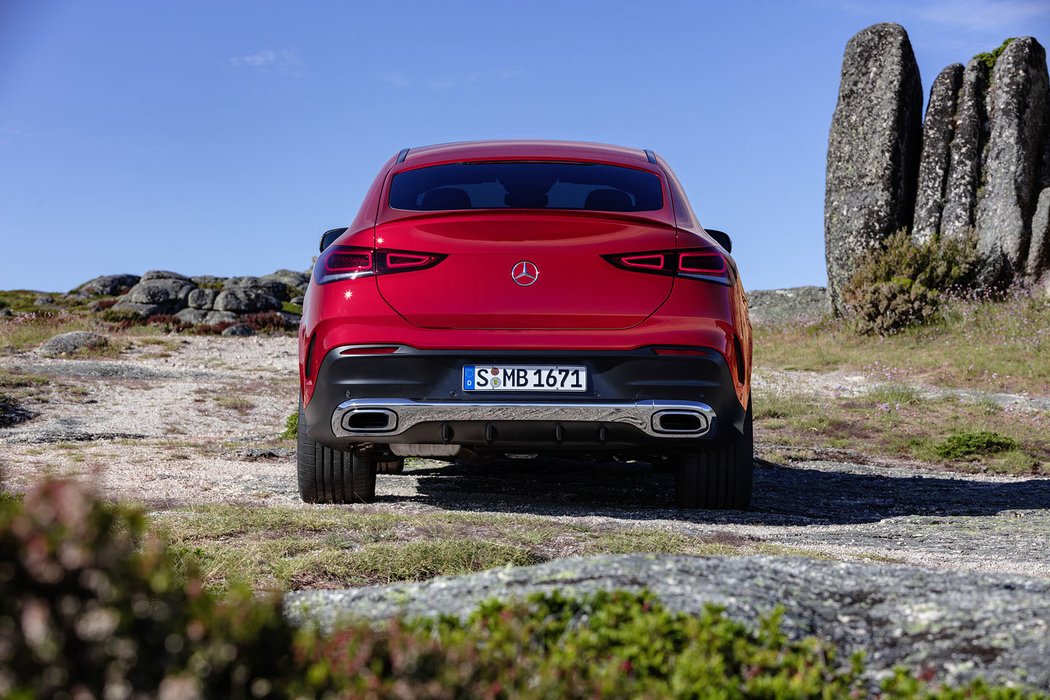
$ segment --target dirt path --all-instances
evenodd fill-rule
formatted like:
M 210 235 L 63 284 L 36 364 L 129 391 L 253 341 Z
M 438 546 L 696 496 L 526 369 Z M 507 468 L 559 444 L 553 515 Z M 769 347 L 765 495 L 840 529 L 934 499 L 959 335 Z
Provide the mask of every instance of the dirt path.
M 920 465 L 864 465 L 828 459 L 787 465 L 759 462 L 752 511 L 684 513 L 672 508 L 672 477 L 641 464 L 580 464 L 558 461 L 521 461 L 483 467 L 422 461 L 412 464 L 403 476 L 379 476 L 377 505 L 349 507 L 395 511 L 461 511 L 520 514 L 565 520 L 592 527 L 648 528 L 768 544 L 818 557 L 1050 577 L 1050 479 L 973 476 L 934 472 Z M 23 392 L 22 403 L 38 417 L 0 432 L 0 461 L 7 489 L 24 490 L 43 474 L 69 475 L 92 482 L 108 497 L 138 501 L 155 510 L 193 503 L 241 503 L 301 507 L 295 485 L 293 443 L 277 439 L 296 401 L 294 338 L 171 338 L 162 343 L 137 341 L 117 359 L 49 360 L 27 353 L 0 358 L 0 370 L 46 377 L 49 382 Z M 874 384 L 862 375 L 762 372 L 755 380 L 756 392 L 791 391 L 833 396 L 839 391 L 867 392 Z M 1015 397 L 1039 406 L 1046 398 Z

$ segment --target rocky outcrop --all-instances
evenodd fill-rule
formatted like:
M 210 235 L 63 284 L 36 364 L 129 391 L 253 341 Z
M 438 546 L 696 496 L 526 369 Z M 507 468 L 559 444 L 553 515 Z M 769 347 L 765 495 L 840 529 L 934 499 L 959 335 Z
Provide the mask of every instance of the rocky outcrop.
M 145 318 L 161 315 L 175 317 L 179 322 L 195 325 L 237 324 L 247 315 L 262 313 L 276 313 L 280 318 L 275 322 L 292 328 L 299 322 L 299 316 L 284 310 L 284 302 L 295 300 L 301 302 L 310 278 L 309 274 L 284 269 L 266 276 L 225 278 L 210 276 L 189 277 L 169 271 L 149 271 L 136 280 L 116 302 L 102 305 L 105 300 L 96 300 L 91 307 L 105 314 L 109 309 L 117 313 L 132 314 Z M 103 295 L 117 288 L 126 276 L 99 277 L 77 289 L 78 294 L 85 298 L 95 294 Z M 268 325 L 272 323 L 271 319 L 264 322 Z
M 975 57 L 967 65 L 963 74 L 961 92 L 957 101 L 954 132 L 950 150 L 950 166 L 941 221 L 941 235 L 950 238 L 962 238 L 973 234 L 975 227 L 975 215 L 982 149 L 987 141 L 988 123 L 984 100 L 988 82 L 988 66 L 981 60 Z
M 984 261 L 980 272 L 985 284 L 1008 283 L 1025 272 L 1031 235 L 1031 218 L 1035 210 L 1045 141 L 1050 123 L 1048 108 L 1050 100 L 1045 49 L 1033 38 L 1025 37 L 1013 41 L 1003 52 L 996 63 L 988 96 L 988 109 L 991 129 L 982 171 L 984 185 L 977 209 L 978 249 Z
M 769 290 L 752 290 L 747 292 L 748 309 L 751 322 L 756 325 L 799 324 L 809 324 L 817 322 L 827 316 L 830 310 L 826 288 L 814 286 Z
M 942 70 L 933 83 L 923 125 L 922 142 L 912 234 L 912 238 L 918 243 L 923 243 L 938 234 L 945 200 L 951 156 L 950 149 L 955 129 L 956 102 L 959 95 L 964 69 L 961 64 L 953 64 Z
M 844 55 L 838 101 L 832 121 L 828 147 L 825 213 L 825 237 L 830 300 L 836 311 L 843 311 L 841 291 L 849 280 L 858 259 L 895 231 L 911 224 L 920 149 L 922 93 L 919 73 L 907 32 L 898 24 L 877 24 L 860 32 L 849 41 Z
M 861 32 L 847 45 L 839 97 L 829 142 L 825 229 L 830 297 L 835 311 L 842 313 L 839 291 L 852 274 L 859 254 L 877 245 L 888 232 L 911 222 L 911 239 L 919 245 L 935 237 L 946 239 L 975 238 L 979 255 L 978 282 L 984 289 L 998 289 L 1018 282 L 1042 289 L 1050 271 L 1046 228 L 1050 202 L 1040 205 L 1041 192 L 1050 187 L 1050 86 L 1044 49 L 1032 36 L 1009 40 L 993 52 L 976 55 L 963 69 L 958 63 L 946 67 L 933 82 L 922 133 L 922 148 L 914 201 L 898 166 L 911 138 L 912 126 L 890 107 L 907 102 L 899 80 L 900 52 L 907 35 L 887 29 L 896 25 L 877 25 Z M 883 147 L 889 140 L 901 146 L 898 154 Z M 904 187 L 888 186 L 903 181 Z
M 539 566 L 501 569 L 461 577 L 342 591 L 304 591 L 285 594 L 285 614 L 296 623 L 316 623 L 329 628 L 339 617 L 349 615 L 378 622 L 394 616 L 465 615 L 487 598 L 518 599 L 540 591 L 580 595 L 603 590 L 650 590 L 671 610 L 699 614 L 710 603 L 724 606 L 729 617 L 752 623 L 778 606 L 784 607 L 783 628 L 792 639 L 813 635 L 832 641 L 847 654 L 863 650 L 872 680 L 889 673 L 896 664 L 932 675 L 938 683 L 960 684 L 980 676 L 994 684 L 1007 683 L 1045 690 L 1050 689 L 1050 634 L 1050 580 L 781 557 L 704 558 L 677 556 L 631 555 L 556 560 Z

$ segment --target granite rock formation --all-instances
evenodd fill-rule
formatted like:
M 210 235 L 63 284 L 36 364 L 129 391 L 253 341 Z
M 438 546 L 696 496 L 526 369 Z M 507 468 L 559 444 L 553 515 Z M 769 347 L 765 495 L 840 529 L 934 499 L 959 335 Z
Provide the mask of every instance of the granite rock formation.
M 914 151 L 914 128 L 907 66 L 914 63 L 904 30 L 896 25 L 875 25 L 857 34 L 847 45 L 837 106 L 829 140 L 825 232 L 830 298 L 834 312 L 842 313 L 841 290 L 853 274 L 858 256 L 880 244 L 890 232 L 909 225 L 913 242 L 974 236 L 981 261 L 977 278 L 983 290 L 1023 284 L 1050 292 L 1050 115 L 1050 85 L 1044 48 L 1031 36 L 1006 41 L 996 52 L 976 56 L 963 69 L 958 63 L 946 67 L 933 82 L 921 135 L 921 155 L 916 179 L 908 179 L 909 158 Z
M 1035 210 L 1048 122 L 1048 76 L 1045 50 L 1034 38 L 1025 37 L 1013 41 L 1002 53 L 995 66 L 987 97 L 988 112 L 991 129 L 982 168 L 983 189 L 978 200 L 976 223 L 979 251 L 984 259 L 981 276 L 985 284 L 1008 283 L 1025 272 L 1031 234 L 1031 218 Z
M 857 261 L 866 252 L 877 247 L 892 233 L 911 224 L 920 148 L 922 95 L 920 76 L 907 33 L 899 24 L 876 24 L 860 32 L 849 41 L 845 51 L 838 100 L 831 126 L 828 149 L 825 212 L 825 236 L 830 300 L 835 311 L 842 312 L 841 291 L 848 282 Z
M 960 238 L 973 234 L 975 227 L 975 215 L 982 149 L 987 141 L 988 121 L 984 98 L 987 88 L 989 71 L 987 65 L 980 59 L 974 57 L 966 66 L 958 99 L 954 133 L 950 148 L 950 163 L 940 234 L 945 237 Z
M 938 75 L 933 84 L 923 125 L 922 144 L 912 236 L 917 243 L 924 243 L 939 232 L 946 194 L 951 156 L 950 149 L 955 130 L 956 105 L 965 68 L 960 64 L 951 64 Z
M 296 299 L 301 301 L 309 280 L 309 274 L 285 270 L 279 270 L 267 276 L 225 278 L 210 276 L 188 277 L 169 271 L 150 271 L 141 276 L 111 307 L 113 312 L 133 314 L 145 318 L 159 315 L 175 317 L 179 322 L 195 325 L 237 324 L 247 315 L 268 312 L 278 313 L 287 327 L 294 327 L 299 321 L 299 315 L 284 310 L 284 303 Z M 78 288 L 82 290 L 112 290 L 114 285 L 94 284 L 97 279 Z M 105 311 L 107 307 L 96 306 L 97 310 Z

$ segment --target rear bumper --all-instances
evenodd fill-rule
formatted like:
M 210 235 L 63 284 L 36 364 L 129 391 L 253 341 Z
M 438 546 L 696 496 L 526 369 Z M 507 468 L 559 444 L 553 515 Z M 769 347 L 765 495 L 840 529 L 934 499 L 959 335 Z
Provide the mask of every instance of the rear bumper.
M 441 423 L 443 429 L 442 442 L 456 442 L 454 423 L 478 423 L 493 424 L 509 422 L 549 423 L 563 426 L 560 436 L 555 429 L 550 436 L 555 443 L 564 441 L 564 423 L 608 424 L 630 426 L 652 437 L 665 438 L 702 437 L 713 429 L 716 417 L 711 407 L 697 402 L 651 400 L 632 403 L 565 403 L 511 402 L 429 402 L 394 399 L 362 399 L 343 402 L 332 414 L 331 428 L 337 438 L 358 438 L 397 437 L 427 423 Z M 494 442 L 499 435 L 490 430 L 488 442 Z
M 743 412 L 724 355 L 708 348 L 693 356 L 656 355 L 651 348 L 608 352 L 480 351 L 437 351 L 400 347 L 396 353 L 385 355 L 345 355 L 349 345 L 327 352 L 317 374 L 315 391 L 305 409 L 306 429 L 311 438 L 340 450 L 358 444 L 454 444 L 489 450 L 643 452 L 686 450 L 704 441 L 734 437 L 742 430 Z M 464 364 L 564 364 L 570 362 L 588 366 L 588 390 L 571 396 L 514 392 L 464 392 L 461 382 Z

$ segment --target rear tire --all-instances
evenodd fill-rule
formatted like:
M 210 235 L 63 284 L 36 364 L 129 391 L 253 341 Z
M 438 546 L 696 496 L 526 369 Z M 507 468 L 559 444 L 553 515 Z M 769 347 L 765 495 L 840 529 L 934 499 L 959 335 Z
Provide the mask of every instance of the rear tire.
M 297 436 L 297 461 L 298 483 L 301 499 L 308 503 L 369 503 L 375 501 L 376 472 L 376 460 L 370 453 L 360 450 L 349 452 L 331 449 L 309 438 L 305 430 L 305 416 L 300 406 Z
M 752 411 L 750 403 L 745 414 L 743 435 L 731 441 L 717 444 L 699 452 L 680 456 L 676 484 L 676 502 L 679 508 L 702 509 L 723 509 L 746 510 L 751 502 L 753 486 L 753 430 Z

